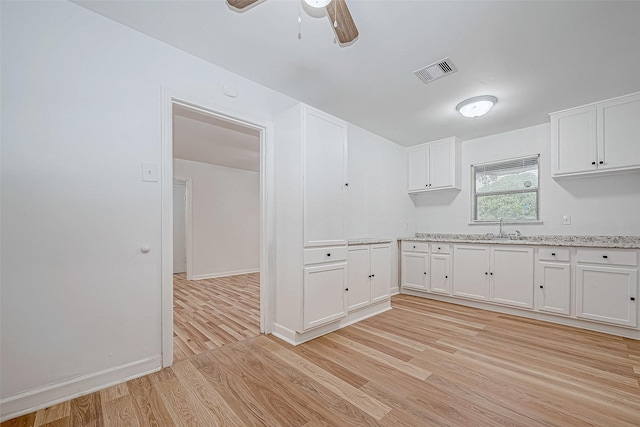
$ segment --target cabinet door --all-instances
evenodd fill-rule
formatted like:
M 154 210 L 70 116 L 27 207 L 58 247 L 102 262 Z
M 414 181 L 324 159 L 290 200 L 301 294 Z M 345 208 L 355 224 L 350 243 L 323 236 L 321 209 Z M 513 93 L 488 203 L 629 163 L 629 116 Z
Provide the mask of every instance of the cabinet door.
M 490 296 L 489 279 L 489 260 L 490 252 L 488 247 L 482 246 L 468 246 L 454 245 L 453 270 L 453 295 L 483 300 L 488 300 Z
M 637 270 L 633 269 L 610 267 L 587 266 L 577 265 L 576 270 L 576 313 L 577 317 L 621 325 L 637 327 Z
M 428 260 L 428 255 L 423 253 L 403 252 L 402 259 L 402 284 L 403 288 L 412 288 L 426 291 L 428 288 L 427 266 Z
M 370 291 L 370 250 L 368 245 L 350 247 L 348 253 L 348 290 L 347 294 L 348 304 L 348 309 L 353 310 L 369 304 L 371 298 Z
M 588 106 L 561 113 L 551 115 L 552 159 L 552 171 L 554 175 L 593 171 L 597 169 L 596 117 L 596 106 Z
M 607 101 L 598 106 L 598 147 L 599 159 L 598 170 L 631 168 L 640 166 L 640 95 Z
M 450 187 L 454 186 L 453 177 L 453 157 L 454 153 L 453 138 L 429 144 L 429 164 L 428 162 L 429 175 L 428 180 L 430 189 Z
M 450 255 L 446 254 L 432 254 L 430 260 L 430 291 L 440 293 L 451 295 L 451 276 Z
M 526 308 L 533 308 L 533 271 L 534 261 L 533 248 L 525 248 L 493 247 L 491 251 L 492 267 L 490 271 L 491 287 L 491 300 L 495 302 Z
M 303 303 L 303 329 L 305 330 L 331 322 L 347 315 L 346 283 L 347 275 L 347 265 L 344 261 L 342 263 L 330 264 L 304 268 Z
M 419 190 L 420 191 L 425 189 L 428 185 L 428 145 L 422 145 L 408 149 L 408 181 L 409 179 L 408 187 L 409 191 Z
M 391 278 L 391 250 L 389 245 L 372 245 L 370 251 L 371 291 L 371 304 L 388 298 L 390 294 Z
M 304 150 L 304 246 L 337 245 L 346 243 L 345 236 L 345 192 L 347 156 L 346 127 L 343 123 L 329 116 L 311 109 L 305 109 L 304 137 L 305 141 Z
M 536 280 L 538 288 L 538 310 L 558 314 L 570 315 L 570 301 L 571 273 L 570 264 L 566 263 L 538 262 L 538 270 L 536 274 Z

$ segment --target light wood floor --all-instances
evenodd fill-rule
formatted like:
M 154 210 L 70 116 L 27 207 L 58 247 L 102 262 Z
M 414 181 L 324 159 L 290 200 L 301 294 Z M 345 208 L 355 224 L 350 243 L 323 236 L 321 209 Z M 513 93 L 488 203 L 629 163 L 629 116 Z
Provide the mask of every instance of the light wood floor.
M 186 274 L 174 274 L 174 362 L 180 361 L 197 354 L 251 337 L 257 337 L 260 333 L 260 278 L 259 273 L 246 274 L 193 281 L 186 280 Z
M 394 309 L 294 348 L 272 336 L 253 337 L 183 359 L 168 369 L 16 419 L 3 425 L 78 426 L 82 425 L 303 426 L 499 426 L 640 426 L 640 342 L 613 336 L 408 296 L 396 296 L 391 300 Z

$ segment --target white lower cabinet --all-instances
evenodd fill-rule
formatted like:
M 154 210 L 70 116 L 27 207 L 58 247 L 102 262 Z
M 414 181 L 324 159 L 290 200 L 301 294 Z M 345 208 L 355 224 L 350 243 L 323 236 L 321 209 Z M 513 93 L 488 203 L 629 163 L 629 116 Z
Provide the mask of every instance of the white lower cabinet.
M 428 290 L 428 265 L 429 257 L 428 253 L 414 252 L 409 252 L 403 251 L 402 256 L 402 288 L 415 289 L 424 291 Z
M 580 248 L 514 245 L 510 242 L 503 244 L 456 244 L 428 243 L 417 241 L 402 241 L 402 289 L 436 293 L 524 309 L 534 309 L 538 312 L 638 329 L 640 322 L 638 316 L 638 270 L 640 263 L 640 251 L 636 249 Z
M 533 287 L 534 259 L 533 248 L 527 247 L 496 246 L 491 248 L 490 290 L 490 300 L 499 303 L 525 308 L 533 308 Z
M 536 303 L 536 310 L 556 314 L 571 315 L 571 275 L 570 252 L 568 248 L 549 247 L 549 248 L 538 248 L 538 260 L 535 273 Z
M 637 269 L 614 267 L 577 265 L 576 270 L 576 315 L 581 318 L 634 327 L 638 326 L 637 305 Z
M 637 301 L 638 287 L 638 251 L 628 251 L 613 249 L 604 249 L 578 248 L 576 254 L 576 317 L 625 326 L 638 327 Z
M 347 281 L 347 262 L 340 262 L 338 263 L 324 264 L 304 267 L 303 302 L 303 328 L 306 330 L 338 319 L 347 315 L 347 299 L 346 295 Z
M 481 300 L 488 300 L 490 296 L 489 267 L 490 257 L 490 248 L 487 246 L 475 245 L 454 245 L 453 266 L 453 295 Z
M 389 244 L 373 244 L 371 245 L 357 245 L 349 247 L 348 256 L 348 290 L 347 294 L 348 304 L 348 310 L 351 311 L 390 298 L 391 274 L 391 249 Z
M 570 295 L 571 273 L 570 263 L 562 263 L 539 262 L 537 268 L 537 280 L 539 292 L 539 301 L 538 310 L 558 314 L 570 315 Z
M 450 254 L 434 254 L 432 253 L 430 257 L 430 291 L 432 292 L 450 295 L 451 293 L 451 269 Z
M 453 295 L 480 300 L 484 300 L 526 308 L 533 308 L 533 248 L 495 247 L 476 245 L 454 245 Z

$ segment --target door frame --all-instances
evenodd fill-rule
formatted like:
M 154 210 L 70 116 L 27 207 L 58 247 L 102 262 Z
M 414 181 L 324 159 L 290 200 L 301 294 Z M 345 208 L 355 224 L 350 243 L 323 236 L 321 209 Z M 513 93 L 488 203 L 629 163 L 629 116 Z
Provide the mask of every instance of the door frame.
M 185 192 L 186 196 L 185 205 L 185 244 L 186 272 L 186 276 L 187 280 L 192 280 L 193 272 L 193 267 L 192 226 L 192 178 L 173 177 L 173 181 L 183 182 L 185 186 Z M 172 198 L 173 200 L 173 193 Z
M 257 130 L 260 135 L 260 317 L 260 333 L 271 333 L 273 327 L 275 294 L 275 184 L 274 130 L 272 122 L 262 117 L 254 116 L 255 113 L 239 112 L 217 104 L 188 95 L 180 94 L 166 88 L 161 88 L 162 104 L 161 123 L 161 241 L 161 346 L 163 367 L 171 366 L 173 362 L 173 178 L 173 106 L 177 105 L 236 124 Z

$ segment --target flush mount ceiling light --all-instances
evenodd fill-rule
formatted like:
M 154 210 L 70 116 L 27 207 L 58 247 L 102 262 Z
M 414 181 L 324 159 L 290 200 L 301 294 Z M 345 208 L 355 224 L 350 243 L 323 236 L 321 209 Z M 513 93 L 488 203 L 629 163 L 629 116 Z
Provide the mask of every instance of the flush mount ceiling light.
M 472 118 L 482 116 L 488 113 L 495 103 L 497 103 L 497 98 L 493 96 L 488 95 L 484 95 L 471 98 L 461 102 L 456 106 L 456 110 L 463 116 L 467 118 Z
M 332 0 L 304 0 L 305 3 L 312 7 L 317 8 L 322 8 L 327 6 L 331 1 Z

